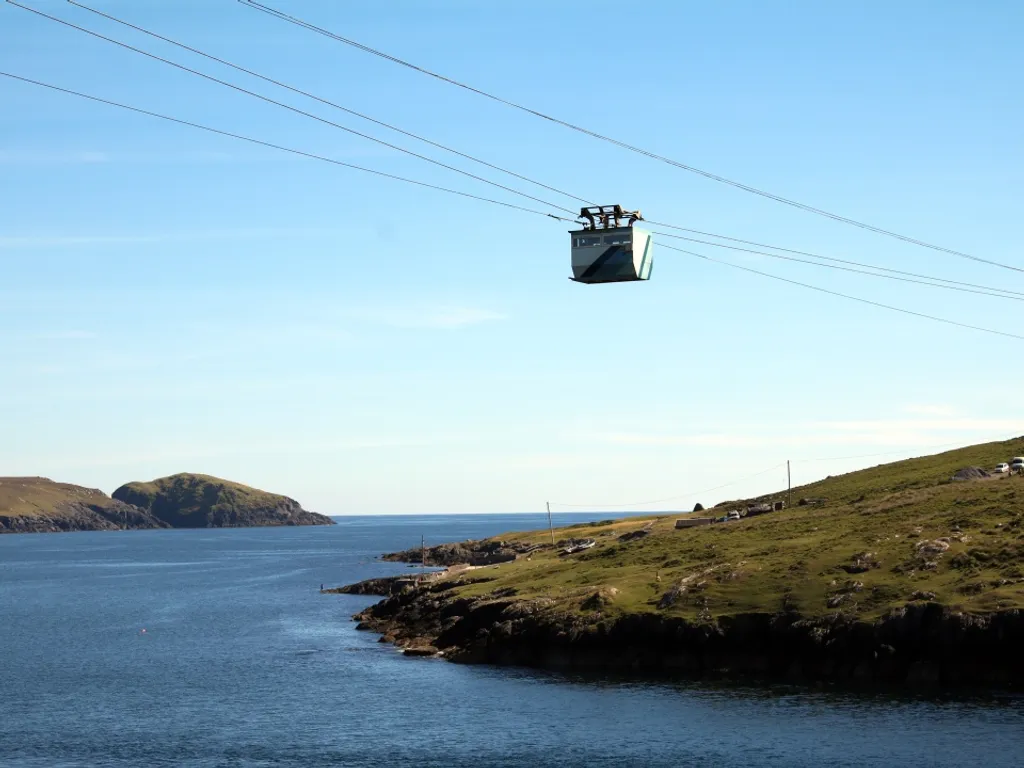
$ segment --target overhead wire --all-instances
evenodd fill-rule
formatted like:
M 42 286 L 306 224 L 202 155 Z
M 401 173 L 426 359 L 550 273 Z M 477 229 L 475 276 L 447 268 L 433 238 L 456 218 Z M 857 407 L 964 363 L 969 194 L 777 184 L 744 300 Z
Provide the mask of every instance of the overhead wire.
M 74 0 L 67 0 L 68 3 L 99 16 L 234 69 L 413 138 L 570 198 L 580 202 L 588 203 L 586 199 L 439 143 L 313 94 L 233 63 Z M 1011 294 L 1019 296 L 1024 300 L 1024 293 L 938 278 L 867 264 L 754 242 L 665 223 L 651 221 L 653 225 L 715 237 L 721 239 L 764 247 L 819 259 L 919 278 L 903 281 L 936 287 L 947 287 L 923 281 L 932 281 L 962 286 L 961 291 L 1005 298 L 1011 298 L 1000 294 Z M 724 248 L 730 247 L 721 244 L 687 238 L 667 233 L 656 233 L 662 235 Z M 855 269 L 846 270 L 877 277 L 888 277 Z M 798 259 L 787 259 L 817 266 L 828 266 Z M 768 254 L 762 254 L 776 258 L 786 258 Z
M 546 212 L 449 188 L 357 165 L 321 155 L 289 147 L 159 113 L 14 74 L 0 70 L 0 76 L 70 95 L 193 128 L 308 158 L 359 171 L 377 176 L 504 207 L 561 221 L 571 220 Z
M 882 266 L 822 255 L 817 253 L 782 247 L 681 226 L 645 219 L 645 224 L 655 226 L 702 235 L 758 247 L 765 248 L 827 261 L 872 269 L 895 274 L 989 291 L 1009 294 L 1024 297 L 1024 292 L 938 277 Z M 661 233 L 671 237 L 669 233 Z
M 60 18 L 11 0 L 5 0 L 9 4 L 55 22 L 173 67 L 287 110 L 422 160 L 435 165 L 563 212 L 575 215 L 575 211 L 485 178 L 375 137 L 369 135 L 306 111 L 170 60 Z
M 264 81 L 288 90 L 406 136 L 530 183 L 587 205 L 593 204 L 586 199 L 536 180 L 529 177 L 440 143 L 319 96 L 308 91 L 298 88 L 245 67 L 236 64 L 137 25 L 74 0 L 67 0 L 68 3 L 119 24 L 168 43 Z
M 1024 273 L 1024 268 L 973 255 L 965 252 L 934 244 L 890 230 L 847 217 L 763 190 L 684 163 L 555 117 L 442 75 L 335 33 L 255 0 L 238 0 L 242 5 L 319 34 L 357 49 L 408 68 L 420 73 L 561 126 L 723 184 L 808 212 L 922 247 L 1009 270 Z
M 7 0 L 8 3 L 46 18 L 162 62 L 212 81 L 242 92 L 263 100 L 363 137 L 457 172 L 551 207 L 573 214 L 574 212 L 551 203 L 504 186 L 462 170 L 366 135 L 290 106 L 235 85 L 218 79 L 108 37 L 29 7 L 11 0 Z M 326 158 L 238 135 L 201 126 L 125 105 L 91 97 L 84 94 L 13 76 L 22 80 L 87 98 L 163 118 L 230 136 L 311 157 L 380 175 L 398 179 L 462 196 L 499 204 L 541 215 L 562 221 L 571 221 L 568 219 L 525 208 L 438 186 L 411 180 L 336 161 Z M 665 245 L 667 248 L 708 260 L 792 284 L 898 312 L 969 329 L 1015 338 L 1024 339 L 1016 334 L 981 327 L 900 308 L 874 301 L 844 294 L 804 283 L 728 262 L 715 259 L 704 255 Z
M 662 237 L 668 237 L 711 246 L 770 257 L 776 259 L 805 264 L 869 276 L 948 290 L 1019 301 L 1024 301 L 1024 294 L 1014 296 L 1015 292 L 997 293 L 997 289 L 991 289 L 981 290 L 954 285 L 934 282 L 928 282 L 932 278 L 918 279 L 891 274 L 882 274 L 862 269 L 835 264 L 818 262 L 807 259 L 761 251 L 676 235 L 664 232 L 652 231 L 652 233 Z M 859 265 L 872 268 L 871 265 Z
M 10 73 L 0 70 L 0 75 L 14 80 L 115 107 L 216 134 L 375 175 L 459 196 L 562 221 L 571 221 L 550 213 L 476 195 L 367 168 L 320 155 L 181 119 Z M 662 247 L 706 260 L 798 286 L 901 313 L 973 330 L 1024 340 L 1024 336 L 963 323 L 841 293 L 711 257 L 662 243 Z
M 790 284 L 838 297 L 904 314 L 945 324 L 1015 339 L 1024 341 L 1024 335 L 969 324 L 898 307 L 868 299 L 847 294 L 813 285 L 712 257 L 662 243 L 661 247 L 687 254 L 704 260 Z
M 5 72 L 0 72 L 0 75 L 19 81 L 134 112 L 231 138 L 317 160 L 382 177 L 500 206 L 562 221 L 573 221 L 549 213 L 424 182 L 344 162 L 324 156 L 284 146 L 243 135 L 180 119 L 72 90 Z M 67 0 L 72 4 L 161 39 L 267 81 L 364 118 L 463 157 L 483 164 L 521 179 L 583 202 L 587 201 L 524 176 L 429 140 L 322 99 L 313 95 L 263 76 L 179 43 L 85 6 L 71 0 Z M 958 322 L 897 307 L 807 284 L 714 258 L 701 254 L 665 245 L 664 247 L 703 259 L 802 287 L 874 306 L 968 329 L 1024 340 L 1024 336 Z M 757 243 L 712 233 L 708 233 L 664 223 L 649 222 L 655 225 L 703 234 L 710 236 L 799 254 L 827 260 L 922 278 L 928 280 L 950 283 L 949 286 L 935 285 L 915 280 L 904 281 L 956 289 L 956 285 L 975 287 L 983 290 L 969 292 L 990 295 L 999 295 L 985 291 L 998 291 L 1002 293 L 1021 295 L 1017 292 L 937 278 L 839 259 Z M 328 123 L 323 119 L 247 90 L 161 58 L 85 29 L 19 4 L 11 0 L 7 0 L 9 3 L 67 25 L 135 51 L 235 89 L 240 90 L 261 99 Z M 780 464 L 763 471 L 732 482 L 695 492 L 660 499 L 619 504 L 588 505 L 555 503 L 559 506 L 582 508 L 586 507 L 599 508 L 642 506 L 661 503 L 725 488 L 767 473 L 784 465 Z M 574 212 L 522 193 L 438 162 L 431 159 L 392 145 L 387 145 L 393 148 L 501 188 L 570 213 Z M 730 248 L 737 250 L 814 265 L 830 267 L 830 265 L 746 249 L 727 246 L 722 244 L 688 238 L 668 233 L 654 233 L 663 236 L 667 236 L 718 247 Z M 886 455 L 890 455 L 904 451 L 893 451 L 879 454 L 869 454 L 852 457 L 834 457 L 815 459 L 809 459 L 804 461 L 824 461 Z M 335 126 L 380 143 L 387 143 L 340 126 Z M 854 269 L 843 270 L 880 277 L 890 277 L 887 275 L 879 275 Z M 831 268 L 844 269 L 840 266 Z

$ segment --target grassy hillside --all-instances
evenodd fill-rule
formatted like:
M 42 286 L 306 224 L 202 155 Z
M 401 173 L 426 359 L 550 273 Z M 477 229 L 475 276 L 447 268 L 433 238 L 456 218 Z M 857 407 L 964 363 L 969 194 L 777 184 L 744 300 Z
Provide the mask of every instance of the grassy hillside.
M 46 532 L 88 530 L 114 530 L 126 528 L 157 528 L 166 526 L 147 512 L 109 497 L 100 491 L 69 484 L 59 483 L 40 477 L 0 477 L 0 533 L 25 532 Z
M 306 511 L 293 499 L 222 479 L 200 474 L 182 473 L 148 482 L 134 482 L 121 486 L 112 494 L 115 499 L 143 508 L 176 528 L 312 524 L 329 524 L 333 522 L 327 517 Z
M 598 541 L 593 549 L 563 557 L 550 549 L 537 551 L 528 558 L 478 571 L 496 579 L 458 588 L 463 595 L 505 594 L 553 599 L 558 607 L 582 611 L 671 613 L 695 617 L 792 610 L 807 616 L 841 613 L 869 618 L 916 600 L 931 600 L 975 614 L 1010 608 L 1024 608 L 1024 477 L 1002 476 L 964 482 L 951 482 L 953 472 L 972 465 L 989 469 L 1013 456 L 1024 455 L 1024 437 L 885 465 L 824 480 L 793 490 L 794 506 L 783 511 L 705 527 L 674 530 L 674 520 L 682 516 L 637 518 L 557 529 L 555 538 L 588 537 Z M 498 536 L 505 541 L 548 542 L 548 531 Z M 622 542 L 619 536 L 645 528 L 648 534 Z M 799 498 L 826 499 L 818 505 L 795 506 Z M 741 506 L 742 502 L 733 502 L 714 513 Z M 785 499 L 784 492 L 766 498 Z
M 47 478 L 37 477 L 0 477 L 0 515 L 13 517 L 51 515 L 62 504 L 75 502 L 105 506 L 112 506 L 113 500 L 101 491 L 68 484 L 55 482 Z

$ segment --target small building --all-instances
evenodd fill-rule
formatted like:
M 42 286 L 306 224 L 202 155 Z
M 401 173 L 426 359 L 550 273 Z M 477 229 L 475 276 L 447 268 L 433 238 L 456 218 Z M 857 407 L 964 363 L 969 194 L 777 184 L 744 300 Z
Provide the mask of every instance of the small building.
M 705 517 L 699 518 L 691 518 L 677 519 L 675 522 L 675 529 L 681 529 L 705 525 L 711 525 L 713 521 L 713 518 Z

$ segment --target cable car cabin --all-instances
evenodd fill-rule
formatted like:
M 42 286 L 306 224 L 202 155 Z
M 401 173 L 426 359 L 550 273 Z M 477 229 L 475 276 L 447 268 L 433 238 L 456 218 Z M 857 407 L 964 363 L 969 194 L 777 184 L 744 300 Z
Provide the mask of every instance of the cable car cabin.
M 650 233 L 631 227 L 621 227 L 607 230 L 581 230 L 572 232 L 571 263 L 574 281 L 590 284 L 644 280 L 649 279 L 652 267 L 652 239 Z
M 574 281 L 589 284 L 649 280 L 653 262 L 651 233 L 633 227 L 634 222 L 641 219 L 639 212 L 625 212 L 618 206 L 602 206 L 582 209 L 581 217 L 587 222 L 581 230 L 571 231 L 571 263 Z M 630 218 L 626 225 L 620 227 L 621 219 L 626 217 Z

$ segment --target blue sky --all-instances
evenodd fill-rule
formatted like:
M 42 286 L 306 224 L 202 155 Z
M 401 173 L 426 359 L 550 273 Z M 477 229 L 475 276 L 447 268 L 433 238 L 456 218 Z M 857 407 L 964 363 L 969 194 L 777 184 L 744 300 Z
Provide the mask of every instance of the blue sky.
M 1024 434 L 1019 396 L 1023 342 L 906 317 L 658 249 L 651 282 L 587 287 L 569 282 L 568 225 L 248 145 L 0 78 L 0 424 L 0 474 L 41 475 L 111 491 L 123 482 L 185 471 L 206 472 L 289 494 L 323 513 L 521 511 L 680 497 L 648 508 L 684 508 L 783 485 L 784 469 L 748 477 L 792 458 L 795 483 L 946 446 Z M 472 85 L 704 169 L 861 220 L 994 260 L 1024 266 L 1024 108 L 1019 98 L 1024 10 L 1018 3 L 651 2 L 627 13 L 619 3 L 339 2 L 276 0 L 277 7 Z M 95 1 L 94 7 L 588 199 L 640 209 L 652 220 L 1024 292 L 1024 275 L 897 242 L 738 191 L 530 117 L 224 0 Z M 517 203 L 514 196 L 175 70 L 2 3 L 0 10 L 0 70 L 416 179 Z M 694 250 L 796 280 L 976 325 L 1023 333 L 1020 303 L 892 282 L 694 245 Z M 572 208 L 576 204 L 214 64 L 55 0 L 27 0 L 27 4 L 352 127 Z

